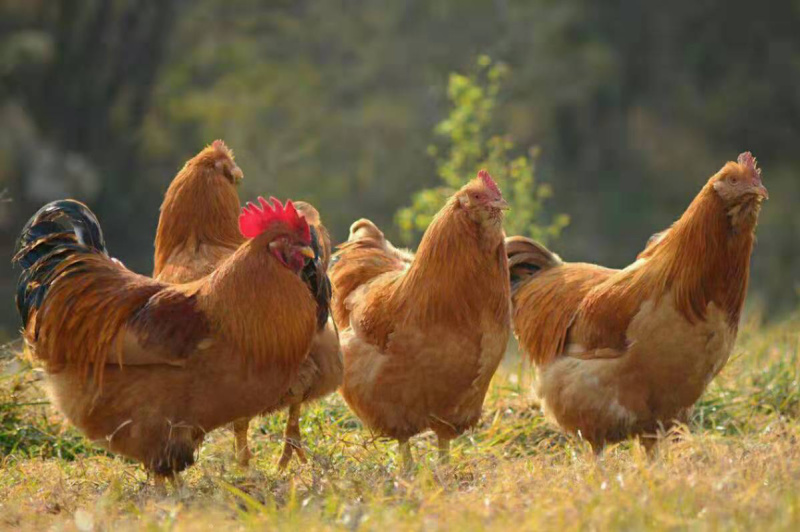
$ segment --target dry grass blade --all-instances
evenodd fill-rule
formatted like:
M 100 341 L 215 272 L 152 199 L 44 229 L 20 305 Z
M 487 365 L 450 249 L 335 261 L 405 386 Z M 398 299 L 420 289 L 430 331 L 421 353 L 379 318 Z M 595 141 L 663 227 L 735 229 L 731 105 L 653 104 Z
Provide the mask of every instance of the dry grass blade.
M 226 431 L 211 432 L 195 466 L 185 474 L 186 489 L 165 498 L 153 493 L 140 466 L 103 454 L 60 420 L 43 395 L 41 375 L 20 359 L 4 356 L 0 380 L 0 450 L 3 454 L 0 482 L 0 528 L 80 527 L 91 521 L 96 529 L 351 529 L 533 529 L 550 530 L 797 529 L 800 525 L 800 314 L 780 324 L 762 328 L 751 322 L 744 327 L 733 358 L 701 399 L 690 425 L 677 430 L 650 457 L 636 441 L 613 446 L 597 458 L 585 443 L 561 434 L 543 418 L 530 391 L 530 374 L 513 358 L 500 370 L 487 397 L 483 422 L 475 431 L 453 441 L 451 465 L 438 465 L 435 438 L 429 434 L 412 440 L 417 466 L 412 476 L 399 474 L 396 443 L 372 437 L 336 395 L 305 410 L 300 430 L 308 450 L 309 464 L 291 463 L 283 473 L 273 463 L 283 444 L 283 415 L 254 421 L 253 461 L 247 473 L 235 468 Z

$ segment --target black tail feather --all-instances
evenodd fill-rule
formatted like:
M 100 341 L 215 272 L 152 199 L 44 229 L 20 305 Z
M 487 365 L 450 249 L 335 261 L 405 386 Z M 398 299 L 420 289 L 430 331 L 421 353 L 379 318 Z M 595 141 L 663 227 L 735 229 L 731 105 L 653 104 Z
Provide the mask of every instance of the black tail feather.
M 23 270 L 18 281 L 16 299 L 17 309 L 24 325 L 27 325 L 30 309 L 38 309 L 43 299 L 46 294 L 60 260 L 53 260 L 59 256 L 65 257 L 76 251 L 86 251 L 81 247 L 76 248 L 74 244 L 66 244 L 64 248 L 55 250 L 45 255 L 35 262 L 32 266 L 39 264 L 35 267 L 29 267 Z
M 35 233 L 34 227 L 41 228 L 43 222 L 55 223 L 59 220 L 66 219 L 70 225 L 73 233 L 77 236 L 79 242 L 87 247 L 106 253 L 105 241 L 98 221 L 93 212 L 83 203 L 68 199 L 51 202 L 40 209 L 26 224 L 21 235 L 21 242 L 27 238 L 29 234 Z
M 312 241 L 311 246 L 314 251 L 315 255 L 314 259 L 309 261 L 301 272 L 302 279 L 306 282 L 312 294 L 317 302 L 318 310 L 317 314 L 318 328 L 320 329 L 324 327 L 328 320 L 330 309 L 330 303 L 332 295 L 332 290 L 330 281 L 328 277 L 324 263 L 323 251 L 316 228 L 311 226 L 311 235 Z
M 27 326 L 31 311 L 39 308 L 53 279 L 58 265 L 66 258 L 76 253 L 97 252 L 107 255 L 103 234 L 96 216 L 83 204 L 74 200 L 59 200 L 46 205 L 28 220 L 21 233 L 13 261 L 23 269 L 18 280 L 16 294 L 16 305 L 24 326 Z

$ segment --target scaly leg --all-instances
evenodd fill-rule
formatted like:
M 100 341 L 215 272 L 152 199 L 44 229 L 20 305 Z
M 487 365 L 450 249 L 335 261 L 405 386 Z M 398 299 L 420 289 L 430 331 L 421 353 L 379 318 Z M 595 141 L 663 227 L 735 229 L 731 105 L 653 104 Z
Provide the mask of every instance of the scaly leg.
M 280 469 L 284 469 L 290 461 L 293 453 L 297 454 L 299 460 L 303 463 L 307 463 L 307 459 L 302 444 L 302 438 L 300 432 L 300 416 L 301 404 L 291 404 L 288 410 L 287 422 L 284 435 L 285 441 L 283 451 L 278 464 Z
M 639 436 L 639 441 L 645 449 L 647 457 L 652 458 L 655 456 L 658 446 L 660 439 L 658 434 L 645 434 Z
M 234 442 L 234 452 L 236 460 L 241 467 L 247 468 L 252 455 L 249 449 L 248 442 L 248 437 L 249 419 L 245 418 L 241 418 L 233 422 Z
M 167 493 L 166 490 L 165 480 L 165 476 L 158 474 L 154 474 L 154 486 L 156 494 L 161 497 L 165 497 Z
M 446 439 L 441 436 L 437 436 L 438 441 L 439 457 L 439 463 L 442 465 L 448 464 L 450 461 L 450 439 Z
M 404 471 L 408 472 L 412 470 L 414 465 L 413 458 L 411 452 L 409 440 L 405 439 L 406 440 L 398 440 L 402 466 Z
M 156 473 L 154 476 L 154 486 L 157 494 L 161 496 L 166 496 L 167 493 L 165 480 L 169 480 L 174 492 L 179 493 L 183 486 L 183 482 L 179 473 L 173 472 L 173 473 L 164 475 Z
M 589 440 L 589 442 L 593 455 L 596 460 L 601 460 L 606 446 L 604 441 L 602 440 L 597 441 Z
M 176 472 L 171 475 L 168 478 L 173 488 L 176 493 L 180 493 L 180 492 L 184 486 L 183 477 L 178 473 Z

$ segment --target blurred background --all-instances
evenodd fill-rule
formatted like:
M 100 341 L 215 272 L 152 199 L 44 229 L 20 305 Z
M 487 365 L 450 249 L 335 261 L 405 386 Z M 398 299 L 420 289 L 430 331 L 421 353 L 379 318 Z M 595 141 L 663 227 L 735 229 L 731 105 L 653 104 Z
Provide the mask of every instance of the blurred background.
M 186 160 L 217 137 L 228 142 L 245 174 L 242 200 L 262 194 L 305 199 L 316 204 L 337 241 L 346 238 L 348 225 L 358 217 L 370 217 L 392 237 L 414 244 L 415 211 L 400 211 L 413 203 L 424 212 L 426 197 L 416 192 L 452 182 L 452 172 L 486 160 L 508 168 L 508 178 L 536 190 L 535 219 L 529 224 L 561 257 L 619 267 L 630 263 L 651 234 L 667 226 L 680 215 L 711 174 L 746 149 L 757 155 L 771 198 L 762 211 L 749 298 L 773 318 L 798 307 L 800 285 L 800 1 L 702 0 L 663 2 L 573 0 L 0 0 L 0 336 L 13 337 L 19 324 L 12 304 L 16 273 L 10 264 L 16 237 L 28 217 L 45 202 L 67 196 L 85 201 L 99 215 L 111 252 L 136 271 L 150 273 L 159 202 L 170 181 Z

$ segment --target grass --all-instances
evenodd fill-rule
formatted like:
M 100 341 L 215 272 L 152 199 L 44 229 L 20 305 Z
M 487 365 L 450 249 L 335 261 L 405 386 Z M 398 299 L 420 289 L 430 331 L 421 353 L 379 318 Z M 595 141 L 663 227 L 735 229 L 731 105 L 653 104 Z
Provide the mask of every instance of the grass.
M 744 325 L 732 359 L 698 404 L 691 422 L 659 445 L 654 456 L 648 456 L 636 441 L 610 447 L 598 459 L 583 441 L 562 435 L 542 417 L 530 390 L 531 372 L 512 360 L 499 371 L 487 398 L 481 427 L 455 441 L 451 466 L 435 464 L 436 444 L 430 434 L 414 439 L 417 468 L 409 475 L 399 473 L 396 444 L 372 438 L 337 395 L 306 410 L 302 424 L 310 458 L 309 465 L 293 463 L 285 473 L 274 466 L 280 453 L 283 414 L 261 419 L 251 438 L 256 456 L 248 472 L 232 464 L 232 434 L 222 429 L 211 434 L 200 452 L 198 464 L 186 473 L 186 488 L 163 498 L 153 490 L 140 466 L 92 447 L 47 404 L 41 372 L 7 352 L 0 378 L 0 449 L 3 473 L 0 477 L 0 528 L 87 530 L 118 529 L 187 530 L 212 527 L 218 530 L 280 528 L 372 530 L 393 529 L 436 529 L 635 530 L 795 530 L 800 528 L 800 315 L 764 328 L 754 320 Z

